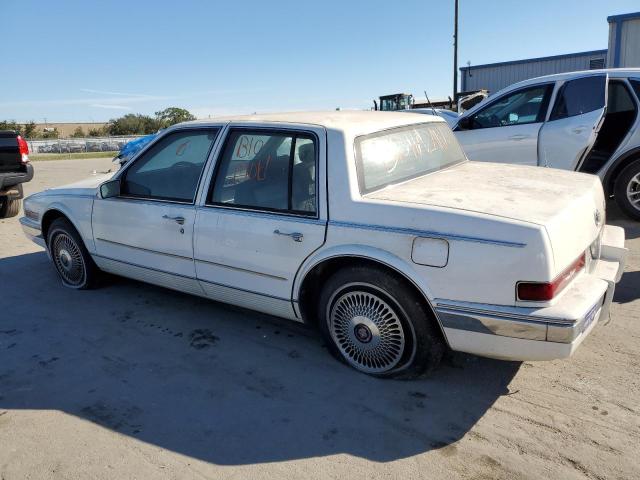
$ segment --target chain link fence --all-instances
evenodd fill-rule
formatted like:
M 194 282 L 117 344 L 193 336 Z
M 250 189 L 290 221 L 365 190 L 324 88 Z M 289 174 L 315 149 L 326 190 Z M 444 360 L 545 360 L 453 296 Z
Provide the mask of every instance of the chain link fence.
M 38 154 L 51 153 L 71 153 L 94 152 L 117 152 L 127 143 L 132 140 L 141 137 L 141 135 L 136 136 L 99 137 L 83 138 L 67 138 L 27 140 L 30 153 Z

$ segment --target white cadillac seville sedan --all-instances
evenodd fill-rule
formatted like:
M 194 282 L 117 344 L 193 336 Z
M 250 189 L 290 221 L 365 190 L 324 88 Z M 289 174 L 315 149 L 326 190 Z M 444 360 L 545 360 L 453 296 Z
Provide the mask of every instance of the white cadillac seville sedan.
M 437 117 L 375 112 L 330 112 L 262 115 L 183 123 L 166 130 L 112 176 L 102 176 L 32 195 L 24 201 L 25 216 L 20 219 L 26 235 L 46 248 L 64 285 L 78 290 L 92 286 L 101 270 L 318 326 L 333 353 L 357 370 L 379 376 L 416 376 L 436 366 L 446 348 L 502 359 L 541 360 L 569 357 L 607 312 L 625 262 L 624 229 L 605 225 L 605 201 L 600 180 L 591 175 L 512 165 L 469 162 L 445 121 Z

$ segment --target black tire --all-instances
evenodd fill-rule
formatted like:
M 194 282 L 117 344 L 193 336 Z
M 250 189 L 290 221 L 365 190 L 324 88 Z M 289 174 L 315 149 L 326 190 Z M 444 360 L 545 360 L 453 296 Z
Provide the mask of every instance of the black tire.
M 47 236 L 47 245 L 51 258 L 64 286 L 75 289 L 89 289 L 94 287 L 97 283 L 99 272 L 98 268 L 88 252 L 79 234 L 70 222 L 65 218 L 58 218 L 53 221 L 49 228 Z
M 355 266 L 342 269 L 333 274 L 324 285 L 318 303 L 318 321 L 320 330 L 331 353 L 339 360 L 364 373 L 383 378 L 413 378 L 430 372 L 438 365 L 446 349 L 442 334 L 430 310 L 408 282 L 379 268 L 367 266 Z
M 5 197 L 0 199 L 0 218 L 8 218 L 15 217 L 20 211 L 21 199 L 10 199 Z
M 635 183 L 640 181 L 640 158 L 626 166 L 619 174 L 615 182 L 614 189 L 614 194 L 616 202 L 624 213 L 631 218 L 640 222 L 640 183 Z M 629 198 L 628 192 L 639 192 L 636 194 L 631 194 L 632 199 Z M 638 203 L 632 203 L 637 197 Z

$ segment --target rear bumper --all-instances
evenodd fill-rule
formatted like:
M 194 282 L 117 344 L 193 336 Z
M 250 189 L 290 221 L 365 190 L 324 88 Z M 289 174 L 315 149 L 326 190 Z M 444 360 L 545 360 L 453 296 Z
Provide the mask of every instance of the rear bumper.
M 46 249 L 46 244 L 43 237 L 40 225 L 39 223 L 26 217 L 22 217 L 19 219 L 24 235 L 29 239 L 40 246 Z
M 624 246 L 624 231 L 621 227 L 604 226 L 601 259 L 591 262 L 589 270 L 576 279 L 552 307 L 513 307 L 441 300 L 436 301 L 436 312 L 452 349 L 489 357 L 510 360 L 548 360 L 567 357 L 572 354 L 600 320 L 607 317 L 615 289 L 615 284 L 620 280 L 627 257 L 627 250 Z
M 0 193 L 4 191 L 9 190 L 13 187 L 22 183 L 29 182 L 33 177 L 34 173 L 33 166 L 27 163 L 25 172 L 0 172 Z M 20 196 L 16 198 L 22 198 L 20 189 Z

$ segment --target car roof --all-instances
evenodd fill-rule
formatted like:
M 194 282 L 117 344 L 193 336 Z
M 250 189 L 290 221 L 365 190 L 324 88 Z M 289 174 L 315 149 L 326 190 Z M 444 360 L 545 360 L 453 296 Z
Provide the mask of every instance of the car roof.
M 513 87 L 517 87 L 549 81 L 567 80 L 587 76 L 602 74 L 609 74 L 615 77 L 640 77 L 640 68 L 610 68 L 608 69 L 600 69 L 576 71 L 560 73 L 537 77 L 521 81 L 513 84 L 500 91 L 510 89 Z
M 320 111 L 316 112 L 296 112 L 272 113 L 217 117 L 212 119 L 200 120 L 184 123 L 179 125 L 202 125 L 226 123 L 243 124 L 268 123 L 285 126 L 298 125 L 307 125 L 320 126 L 328 129 L 348 132 L 353 135 L 360 135 L 396 127 L 420 123 L 439 122 L 445 122 L 442 118 L 435 116 L 418 115 L 414 118 L 401 112 L 359 111 Z
M 608 74 L 616 78 L 625 77 L 635 77 L 640 78 L 640 68 L 610 68 L 606 69 L 600 69 L 576 71 L 560 73 L 536 77 L 518 82 L 512 84 L 493 93 L 477 104 L 470 109 L 464 112 L 461 116 L 467 116 L 474 113 L 478 110 L 494 100 L 498 96 L 503 94 L 526 86 L 549 82 L 555 82 L 565 80 L 570 80 L 586 76 Z

